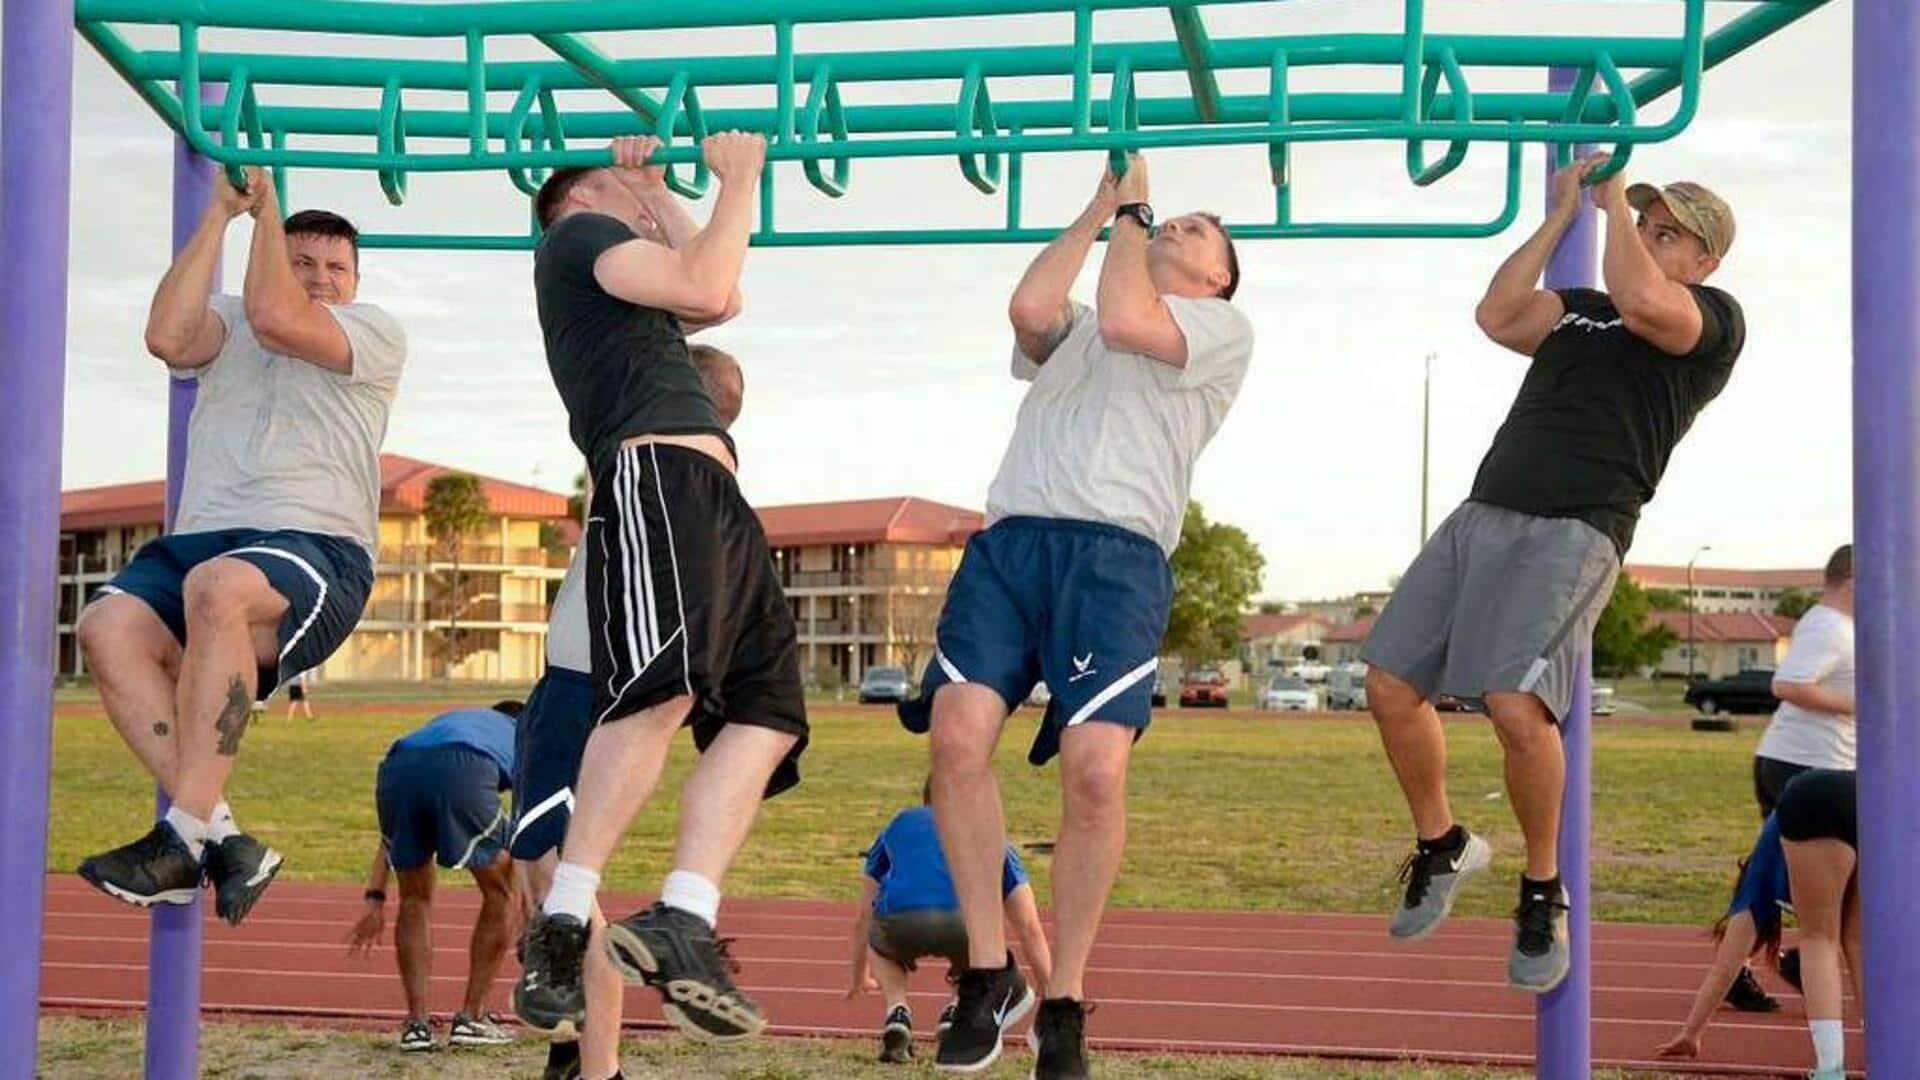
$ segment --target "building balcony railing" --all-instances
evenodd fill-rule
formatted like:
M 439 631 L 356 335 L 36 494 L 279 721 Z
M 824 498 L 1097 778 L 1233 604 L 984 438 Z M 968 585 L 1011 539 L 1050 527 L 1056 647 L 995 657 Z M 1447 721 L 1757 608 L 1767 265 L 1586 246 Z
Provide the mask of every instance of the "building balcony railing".
M 389 600 L 369 603 L 363 615 L 363 622 L 391 622 L 440 625 L 453 621 L 456 612 L 453 606 L 438 602 L 423 605 L 417 602 Z M 542 623 L 548 621 L 549 611 L 547 605 L 539 603 L 502 603 L 491 600 L 469 602 L 457 610 L 458 621 L 465 623 L 505 622 L 512 623 Z
M 863 569 L 812 571 L 782 570 L 781 579 L 783 586 L 790 589 L 807 588 L 850 587 L 876 589 L 923 587 L 932 588 L 944 588 L 952 577 L 952 570 L 886 569 Z
M 532 547 L 513 547 L 479 544 L 462 544 L 457 551 L 462 568 L 511 567 L 531 567 L 565 569 L 570 559 L 570 552 Z M 423 569 L 428 566 L 452 565 L 456 551 L 438 544 L 404 544 L 380 546 L 377 556 L 377 566 L 381 569 Z

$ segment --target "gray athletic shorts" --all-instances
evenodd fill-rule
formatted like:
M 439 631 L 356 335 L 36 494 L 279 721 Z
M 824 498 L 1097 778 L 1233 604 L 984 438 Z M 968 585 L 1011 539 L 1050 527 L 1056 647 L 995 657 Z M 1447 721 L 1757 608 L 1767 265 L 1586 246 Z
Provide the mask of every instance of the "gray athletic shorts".
M 967 932 L 958 910 L 930 909 L 914 909 L 876 916 L 870 926 L 868 944 L 876 953 L 893 961 L 908 971 L 915 971 L 919 959 L 931 957 L 945 958 L 957 971 L 966 967 L 969 954 Z
M 1610 538 L 1579 519 L 1538 517 L 1478 502 L 1466 502 L 1443 523 L 1409 567 L 1371 631 L 1361 659 L 1410 683 L 1429 699 L 1444 693 L 1479 708 L 1488 692 L 1534 693 L 1560 721 L 1570 708 L 1575 664 L 1608 600 L 1620 563 Z

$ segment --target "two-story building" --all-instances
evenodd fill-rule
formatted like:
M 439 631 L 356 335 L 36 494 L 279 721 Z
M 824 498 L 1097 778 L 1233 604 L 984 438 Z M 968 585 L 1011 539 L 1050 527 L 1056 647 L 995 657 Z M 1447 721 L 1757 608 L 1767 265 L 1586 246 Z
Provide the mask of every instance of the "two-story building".
M 1691 573 L 1692 609 L 1697 613 L 1726 613 L 1737 612 L 1772 614 L 1781 598 L 1790 590 L 1817 596 L 1823 588 L 1823 570 L 1819 567 L 1804 569 L 1740 569 L 1696 566 Z M 1684 602 L 1689 593 L 1689 572 L 1686 566 L 1628 564 L 1622 569 L 1626 576 L 1643 588 L 1667 590 L 1679 595 Z

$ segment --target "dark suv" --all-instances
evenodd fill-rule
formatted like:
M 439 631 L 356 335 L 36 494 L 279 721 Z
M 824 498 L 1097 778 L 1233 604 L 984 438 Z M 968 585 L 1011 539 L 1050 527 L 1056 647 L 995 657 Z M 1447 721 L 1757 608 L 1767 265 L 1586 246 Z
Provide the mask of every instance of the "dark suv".
M 1776 672 L 1771 669 L 1746 669 L 1726 679 L 1697 681 L 1688 686 L 1684 696 L 1685 703 L 1709 715 L 1724 713 L 1737 714 L 1770 714 L 1778 708 L 1779 701 L 1771 689 Z

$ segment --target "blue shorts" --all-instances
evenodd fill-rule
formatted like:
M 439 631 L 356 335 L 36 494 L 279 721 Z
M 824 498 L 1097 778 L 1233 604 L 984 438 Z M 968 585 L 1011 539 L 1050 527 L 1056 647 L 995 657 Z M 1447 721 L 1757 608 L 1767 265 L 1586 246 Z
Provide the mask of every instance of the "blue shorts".
M 1781 841 L 1780 823 L 1777 815 L 1768 815 L 1750 854 L 1744 862 L 1736 893 L 1727 913 L 1729 917 L 1744 911 L 1750 914 L 1763 937 L 1771 936 L 1771 928 L 1780 922 L 1782 909 L 1791 907 L 1791 889 L 1788 869 Z
M 550 666 L 529 695 L 516 727 L 514 792 L 515 811 L 510 852 L 515 859 L 533 861 L 561 847 L 574 803 L 574 787 L 586 742 L 594 727 L 594 689 L 590 674 Z
M 376 804 L 381 834 L 387 845 L 389 864 L 397 871 L 415 870 L 437 856 L 438 865 L 450 869 L 491 865 L 504 845 L 506 818 L 499 795 L 500 768 L 490 756 L 465 745 L 447 744 L 420 748 L 401 748 L 391 752 L 379 767 L 376 784 Z
M 372 562 L 364 548 L 347 537 L 289 530 L 273 531 L 234 529 L 166 535 L 147 542 L 95 596 L 123 593 L 144 601 L 184 646 L 187 637 L 182 585 L 193 568 L 217 557 L 233 557 L 257 567 L 290 606 L 278 626 L 279 657 L 276 665 L 260 667 L 256 697 L 265 700 L 284 677 L 319 666 L 345 641 L 363 614 L 374 579 Z
M 902 723 L 910 731 L 924 733 L 930 726 L 932 697 L 941 685 L 970 682 L 990 687 L 1012 708 L 1025 701 L 1037 682 L 1045 681 L 1052 697 L 1028 758 L 1041 765 L 1057 754 L 1063 729 L 1092 719 L 1145 730 L 1150 720 L 1152 679 L 1170 611 L 1172 583 L 1168 561 L 1158 545 L 1144 536 L 1113 526 L 1072 520 L 1016 517 L 1002 520 L 970 540 L 949 589 L 937 627 L 934 656 L 922 680 L 920 696 L 899 706 Z

